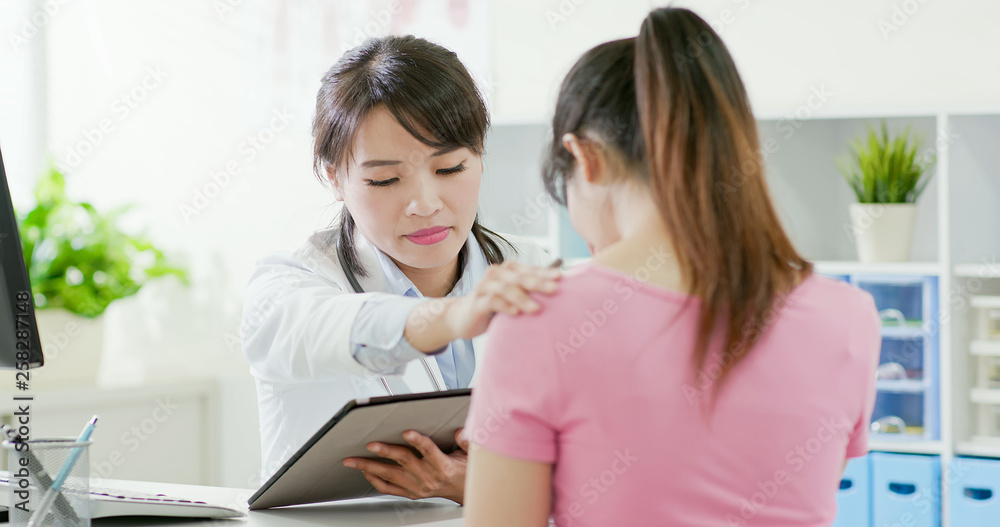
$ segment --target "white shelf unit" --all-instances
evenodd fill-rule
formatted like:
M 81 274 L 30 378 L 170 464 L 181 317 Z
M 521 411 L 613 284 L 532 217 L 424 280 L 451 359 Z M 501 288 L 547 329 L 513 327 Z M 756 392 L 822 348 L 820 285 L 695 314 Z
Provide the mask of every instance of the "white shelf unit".
M 956 454 L 968 456 L 1000 458 L 1000 439 L 994 438 L 977 438 L 978 440 L 963 441 L 956 445 Z
M 979 356 L 991 356 L 1000 357 L 1000 341 L 980 340 L 974 340 L 969 344 L 970 353 Z
M 825 274 L 840 275 L 875 274 L 898 275 L 939 276 L 944 268 L 935 262 L 911 262 L 889 263 L 863 263 L 855 261 L 813 261 L 815 268 L 818 272 Z
M 970 391 L 969 399 L 974 403 L 978 404 L 995 405 L 1000 405 L 1000 389 L 972 388 Z
M 959 264 L 955 266 L 955 273 L 956 277 L 965 278 L 1000 278 L 1000 263 L 994 262 L 985 262 L 977 264 Z
M 955 454 L 1000 457 L 1000 446 L 976 446 L 972 441 L 970 390 L 972 386 L 971 339 L 968 326 L 969 298 L 977 294 L 1000 294 L 1000 224 L 1000 108 L 887 109 L 883 114 L 860 110 L 822 110 L 803 120 L 780 112 L 758 112 L 758 125 L 770 192 L 784 226 L 801 253 L 823 274 L 937 276 L 940 323 L 933 326 L 939 345 L 939 439 L 931 441 L 872 441 L 872 450 L 940 455 L 942 464 L 943 525 L 948 527 L 947 468 Z M 848 141 L 865 133 L 867 125 L 877 126 L 884 118 L 892 132 L 907 127 L 924 137 L 924 147 L 933 150 L 937 160 L 932 179 L 918 203 L 913 249 L 910 262 L 870 264 L 859 263 L 851 237 L 848 204 L 855 200 L 836 167 L 835 158 L 848 153 Z M 553 209 L 529 216 L 533 204 L 549 204 L 539 179 L 541 163 L 550 135 L 548 122 L 521 121 L 495 125 L 488 139 L 486 176 L 481 197 L 484 224 L 498 231 L 535 237 L 570 264 L 585 260 L 587 254 L 564 254 L 564 248 L 582 247 L 563 212 Z
M 941 441 L 884 441 L 870 440 L 869 447 L 871 451 L 898 453 L 923 454 L 932 455 L 941 455 L 943 451 L 943 445 Z

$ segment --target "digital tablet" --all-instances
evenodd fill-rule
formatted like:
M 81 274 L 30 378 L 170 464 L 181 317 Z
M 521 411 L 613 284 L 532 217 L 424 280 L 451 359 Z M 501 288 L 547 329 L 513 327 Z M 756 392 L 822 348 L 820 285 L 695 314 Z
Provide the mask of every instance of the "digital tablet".
M 345 458 L 352 457 L 379 459 L 366 449 L 368 443 L 406 444 L 401 435 L 408 430 L 415 430 L 428 436 L 446 453 L 456 449 L 455 432 L 465 424 L 472 389 L 454 390 L 359 399 L 350 401 L 305 443 L 248 501 L 249 509 L 256 510 L 284 506 L 340 500 L 380 495 L 358 470 L 344 467 L 342 463 Z

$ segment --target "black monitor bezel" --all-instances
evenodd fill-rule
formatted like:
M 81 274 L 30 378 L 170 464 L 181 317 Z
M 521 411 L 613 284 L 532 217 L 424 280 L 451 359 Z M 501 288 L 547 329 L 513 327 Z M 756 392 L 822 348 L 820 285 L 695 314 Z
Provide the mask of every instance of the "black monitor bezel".
M 0 307 L 0 315 L 12 317 L 13 335 L 0 334 L 4 341 L 0 343 L 0 369 L 13 369 L 22 370 L 40 367 L 45 364 L 35 314 L 34 303 L 28 271 L 25 265 L 19 231 L 3 163 L 2 151 L 0 151 L 0 211 L 0 278 L 3 282 L 1 289 L 6 291 L 6 298 L 0 299 L 4 307 Z M 27 358 L 23 360 L 18 357 L 18 351 L 28 351 Z M 27 303 L 18 300 L 18 296 L 24 297 L 26 292 Z M 20 333 L 27 330 L 27 334 Z

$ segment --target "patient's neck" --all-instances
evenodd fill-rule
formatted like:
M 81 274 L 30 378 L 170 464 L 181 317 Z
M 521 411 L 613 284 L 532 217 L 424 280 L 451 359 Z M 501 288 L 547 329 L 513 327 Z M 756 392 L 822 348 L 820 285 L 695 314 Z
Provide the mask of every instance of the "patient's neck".
M 612 201 L 614 227 L 619 235 L 617 241 L 598 251 L 593 258 L 594 262 L 632 275 L 639 279 L 663 288 L 683 291 L 687 291 L 687 285 L 682 279 L 677 258 L 672 247 L 670 234 L 654 201 L 648 188 L 632 185 L 616 193 Z

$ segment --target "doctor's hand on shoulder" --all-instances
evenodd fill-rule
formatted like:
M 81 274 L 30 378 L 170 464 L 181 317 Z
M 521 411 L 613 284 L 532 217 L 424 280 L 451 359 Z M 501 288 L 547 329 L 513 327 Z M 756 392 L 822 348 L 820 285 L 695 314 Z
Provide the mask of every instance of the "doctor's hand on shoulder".
M 556 291 L 561 271 L 556 267 L 541 268 L 510 261 L 488 267 L 483 278 L 470 294 L 453 298 L 436 298 L 420 305 L 412 310 L 408 318 L 404 334 L 413 347 L 426 353 L 437 351 L 453 340 L 473 338 L 485 332 L 494 314 L 499 313 L 514 315 L 523 313 L 530 314 L 536 313 L 540 308 L 539 304 L 528 295 L 532 292 L 550 294 Z
M 490 266 L 474 291 L 462 297 L 433 299 L 420 305 L 412 311 L 407 321 L 405 336 L 416 349 L 426 352 L 436 351 L 452 340 L 472 338 L 485 332 L 493 315 L 500 313 L 515 315 L 522 313 L 531 314 L 539 311 L 540 305 L 528 296 L 530 292 L 550 294 L 556 291 L 561 272 L 557 267 L 541 268 L 508 261 L 498 265 Z M 403 438 L 409 446 L 370 443 L 367 450 L 393 463 L 360 458 L 346 458 L 343 465 L 362 471 L 367 480 L 381 493 L 416 499 L 431 497 L 443 497 L 463 504 L 468 444 L 460 429 L 455 436 L 460 449 L 446 455 L 430 438 L 415 431 L 406 432 Z

